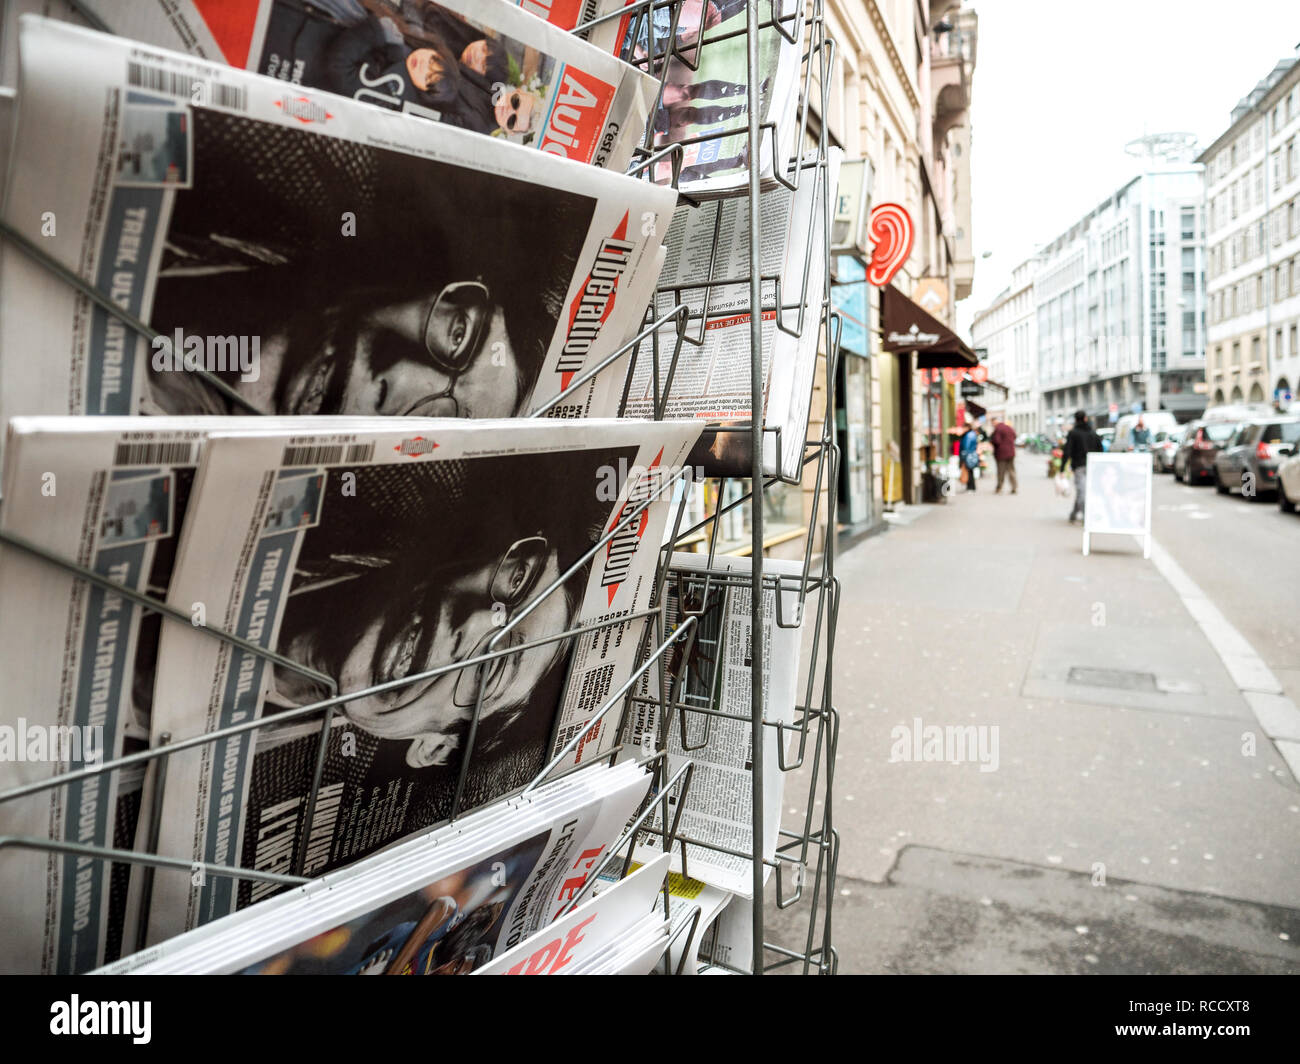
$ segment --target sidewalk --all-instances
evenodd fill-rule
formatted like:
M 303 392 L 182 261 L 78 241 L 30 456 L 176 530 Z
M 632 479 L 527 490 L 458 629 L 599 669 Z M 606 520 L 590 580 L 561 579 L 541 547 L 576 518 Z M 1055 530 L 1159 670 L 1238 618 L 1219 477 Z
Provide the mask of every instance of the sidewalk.
M 842 717 L 834 818 L 842 839 L 834 935 L 844 971 L 1300 971 L 1300 788 L 1177 594 L 1133 540 L 1106 537 L 1084 559 L 1079 528 L 1065 523 L 1070 503 L 1055 496 L 1039 456 L 1023 455 L 1019 495 L 993 495 L 993 478 L 844 553 L 836 567 L 843 589 L 837 644 L 835 701 Z M 984 729 L 986 765 L 898 759 L 926 752 L 910 733 L 919 727 L 969 725 Z M 1247 732 L 1257 737 L 1254 757 L 1242 754 Z

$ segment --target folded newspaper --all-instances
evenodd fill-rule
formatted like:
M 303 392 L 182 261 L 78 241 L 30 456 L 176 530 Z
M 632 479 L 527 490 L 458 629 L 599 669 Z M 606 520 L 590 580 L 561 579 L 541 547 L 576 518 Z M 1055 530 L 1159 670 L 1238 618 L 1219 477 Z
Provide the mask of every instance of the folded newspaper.
M 546 929 L 579 894 L 648 792 L 649 776 L 638 766 L 626 764 L 613 768 L 595 766 L 522 797 L 472 815 L 457 823 L 402 843 L 344 869 L 134 955 L 104 969 L 103 974 L 470 974 Z
M 573 381 L 635 335 L 652 291 L 676 193 L 642 181 L 307 89 L 289 91 L 277 80 L 27 15 L 20 22 L 22 65 L 15 157 L 4 217 L 22 236 L 160 334 L 149 344 L 12 243 L 0 240 L 0 419 L 21 414 L 210 413 L 360 414 L 481 417 L 516 416 L 564 393 L 555 416 L 592 415 L 592 388 Z M 218 392 L 196 369 L 210 370 L 236 394 Z
M 186 614 L 244 637 L 337 680 L 342 693 L 368 692 L 342 704 L 330 723 L 315 815 L 306 823 L 323 715 L 290 713 L 283 721 L 172 757 L 163 805 L 159 852 L 194 861 L 199 873 L 157 873 L 149 932 L 153 942 L 265 897 L 272 887 L 200 874 L 209 863 L 318 875 L 451 815 L 463 763 L 468 763 L 461 810 L 477 806 L 529 783 L 562 736 L 572 736 L 632 674 L 638 639 L 615 637 L 634 621 L 594 628 L 648 607 L 670 490 L 633 516 L 654 471 L 679 468 L 698 431 L 690 422 L 443 421 L 378 428 L 372 420 L 351 432 L 273 431 L 211 436 L 205 448 L 167 600 Z M 151 733 L 180 739 L 318 702 L 329 694 L 321 684 L 173 621 L 163 623 Z M 493 650 L 510 651 L 481 664 L 428 674 Z M 552 639 L 573 626 L 593 626 L 592 638 Z M 615 536 L 586 562 L 602 535 Z
M 613 879 L 619 869 L 611 873 L 608 887 L 553 923 L 473 972 L 478 975 L 570 975 L 593 974 L 597 967 L 612 966 L 618 974 L 647 974 L 655 961 L 644 963 L 641 939 L 660 940 L 666 949 L 670 930 L 662 915 L 655 912 L 669 862 L 667 855 L 634 870 L 625 880 Z
M 669 897 L 668 912 L 665 918 L 663 894 L 659 894 L 654 903 L 656 917 L 668 924 L 667 974 L 696 975 L 700 966 L 699 951 L 704 939 L 714 935 L 714 924 L 733 896 L 727 892 L 676 872 L 668 872 L 665 883 Z M 622 869 L 616 868 L 603 873 L 595 889 L 601 892 L 599 896 L 622 885 L 615 876 Z M 669 854 L 661 854 L 646 865 L 633 863 L 633 876 L 640 875 L 647 868 L 668 868 Z
M 665 83 L 654 121 L 654 145 L 683 144 L 680 189 L 697 197 L 734 191 L 748 184 L 750 165 L 748 134 L 750 90 L 748 82 L 746 0 L 687 0 L 675 9 L 666 4 L 636 8 L 619 20 L 616 45 L 624 59 L 651 71 Z M 796 151 L 797 101 L 806 27 L 801 0 L 773 0 L 759 5 L 758 52 L 759 82 L 752 87 L 761 130 L 758 163 L 765 184 L 771 184 Z M 632 6 L 635 0 L 602 0 L 601 13 Z M 657 168 L 656 179 L 667 182 L 671 175 L 671 163 L 666 160 Z
M 0 723 L 13 731 L 0 732 L 0 790 L 134 752 L 148 746 L 161 618 L 120 595 L 89 585 L 47 562 L 9 546 L 0 547 L 0 632 L 8 699 Z M 165 601 L 202 447 L 211 431 L 266 430 L 267 418 L 81 417 L 13 418 L 8 427 L 5 479 L 12 489 L 0 514 L 0 529 L 137 592 Z M 32 851 L 13 849 L 0 854 L 0 883 L 6 919 L 0 922 L 0 969 L 76 973 L 118 955 L 124 923 L 127 868 L 80 857 L 45 858 Z M 0 804 L 0 834 L 131 849 L 135 836 L 143 770 L 142 766 Z M 358 424 L 358 418 L 296 418 L 299 431 Z M 15 750 L 3 749 L 11 733 Z
M 675 625 L 689 612 L 698 616 L 697 628 L 677 661 L 686 677 L 676 697 L 688 707 L 713 712 L 684 713 L 687 736 L 682 735 L 682 713 L 673 709 L 667 733 L 670 772 L 689 760 L 694 763 L 688 800 L 682 812 L 679 833 L 704 845 L 687 844 L 687 870 L 692 878 L 744 897 L 753 896 L 752 861 L 741 854 L 753 853 L 751 701 L 752 696 L 750 560 L 743 558 L 717 557 L 712 578 L 705 574 L 703 555 L 674 554 L 666 589 L 669 618 Z M 766 559 L 763 570 L 781 587 L 767 586 L 762 596 L 764 703 L 763 708 L 763 859 L 774 861 L 780 826 L 785 775 L 780 769 L 783 748 L 787 754 L 792 741 L 802 625 L 797 594 L 803 571 L 798 563 Z M 654 748 L 660 732 L 657 673 L 651 673 L 629 718 L 627 737 L 630 747 Z M 663 845 L 662 837 L 646 833 L 637 849 L 638 859 L 649 860 Z M 681 871 L 680 847 L 673 847 L 672 869 Z M 651 826 L 662 830 L 662 817 L 656 804 Z M 670 797 L 669 817 L 676 813 Z
M 202 0 L 83 0 L 84 6 L 117 35 L 262 73 L 288 86 L 320 89 L 362 102 L 404 112 L 622 172 L 641 139 L 659 88 L 655 79 L 507 0 L 271 0 L 257 4 L 215 6 Z
M 667 417 L 693 417 L 734 428 L 751 417 L 751 328 L 749 283 L 702 287 L 703 282 L 749 276 L 749 196 L 735 195 L 676 211 L 666 242 L 668 256 L 659 284 L 658 310 L 661 315 L 682 301 L 690 308 L 689 334 L 695 342 L 684 342 L 674 368 L 665 354 L 659 359 L 659 394 L 667 396 L 664 408 Z M 782 280 L 762 283 L 764 471 L 792 479 L 799 478 L 808 426 L 822 321 L 825 268 L 821 260 L 826 208 L 825 189 L 817 167 L 799 170 L 796 191 L 780 185 L 761 194 L 762 274 Z M 707 475 L 749 475 L 748 432 L 719 432 L 703 460 Z M 633 370 L 626 416 L 653 416 L 655 393 L 654 362 L 642 351 Z M 835 188 L 842 152 L 830 150 L 826 170 L 827 187 Z M 665 330 L 660 348 L 671 353 L 674 335 Z
M 125 598 L 73 578 L 69 573 L 9 546 L 0 547 L 0 646 L 5 647 L 6 706 L 0 722 L 13 731 L 16 749 L 4 752 L 0 733 L 0 790 L 118 757 L 147 746 L 160 620 Z M 15 418 L 8 426 L 5 479 L 10 491 L 0 514 L 0 529 L 160 602 L 166 595 L 201 445 L 213 423 L 229 430 L 257 419 L 87 418 Z M 74 856 L 55 857 L 13 848 L 0 855 L 0 893 L 5 898 L 0 926 L 0 969 L 11 972 L 74 973 L 119 955 L 128 868 Z M 0 805 L 0 834 L 130 849 L 133 845 L 143 769 L 98 777 Z

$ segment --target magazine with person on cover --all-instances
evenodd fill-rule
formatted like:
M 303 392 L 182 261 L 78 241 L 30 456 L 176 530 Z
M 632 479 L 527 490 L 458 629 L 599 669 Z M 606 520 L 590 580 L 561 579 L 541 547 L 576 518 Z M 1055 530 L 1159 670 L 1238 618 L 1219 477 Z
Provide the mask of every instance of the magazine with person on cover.
M 547 759 L 554 734 L 600 709 L 600 695 L 632 677 L 637 639 L 629 638 L 597 655 L 552 637 L 581 625 L 601 635 L 629 624 L 595 627 L 647 608 L 668 504 L 667 491 L 634 516 L 639 474 L 609 493 L 618 469 L 679 468 L 698 432 L 691 422 L 441 421 L 390 429 L 367 423 L 351 433 L 272 432 L 211 437 L 205 451 L 169 595 L 169 603 L 336 680 L 342 694 L 366 692 L 339 705 L 327 731 L 323 774 L 312 822 L 305 824 L 323 714 L 298 715 L 172 758 L 162 816 L 161 850 L 197 863 L 319 874 L 450 816 L 464 764 L 463 812 L 530 783 Z M 259 716 L 270 717 L 322 701 L 329 691 L 309 678 L 169 620 L 163 628 L 152 731 L 179 739 Z M 266 896 L 273 886 L 158 871 L 154 884 L 153 940 L 204 922 Z M 511 651 L 480 665 L 425 675 L 493 650 Z M 615 535 L 588 561 L 586 557 L 609 532 Z M 586 695 L 562 702 L 566 687 Z
M 85 8 L 117 35 L 268 75 L 286 85 L 318 89 L 622 172 L 641 138 L 658 88 L 656 80 L 509 0 L 262 0 L 258 3 L 215 6 L 197 0 L 84 0 Z

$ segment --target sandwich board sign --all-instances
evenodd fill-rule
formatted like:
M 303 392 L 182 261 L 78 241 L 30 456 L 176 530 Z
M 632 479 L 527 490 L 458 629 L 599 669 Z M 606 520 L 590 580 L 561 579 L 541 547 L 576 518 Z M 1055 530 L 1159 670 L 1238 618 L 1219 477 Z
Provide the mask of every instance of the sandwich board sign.
M 1150 558 L 1151 544 L 1153 465 L 1150 453 L 1121 453 L 1098 452 L 1089 454 L 1086 469 L 1085 504 L 1082 552 L 1086 557 L 1090 551 L 1090 537 L 1094 534 L 1134 535 L 1142 540 L 1144 558 Z

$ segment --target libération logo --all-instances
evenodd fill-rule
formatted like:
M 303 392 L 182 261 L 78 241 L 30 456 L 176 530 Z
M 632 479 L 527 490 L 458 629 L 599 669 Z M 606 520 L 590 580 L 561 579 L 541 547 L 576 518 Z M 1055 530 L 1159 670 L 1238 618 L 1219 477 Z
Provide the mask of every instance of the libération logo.
M 619 587 L 627 576 L 649 521 L 649 507 L 646 507 L 635 520 L 630 521 L 613 536 L 607 545 L 604 569 L 600 585 L 608 589 L 608 605 L 612 606 Z M 660 465 L 663 454 L 662 447 L 643 476 L 636 476 L 629 484 L 628 496 L 611 523 L 609 531 L 615 529 L 629 512 L 651 497 L 653 486 L 657 481 L 656 471 Z
M 107 1001 L 81 1000 L 78 994 L 72 994 L 69 1000 L 56 1000 L 51 1005 L 50 1033 L 54 1035 L 97 1036 L 131 1036 L 133 1044 L 148 1044 L 151 1039 L 151 1001 Z
M 556 369 L 561 375 L 561 389 L 567 389 L 575 375 L 583 368 L 588 352 L 597 339 L 614 306 L 619 279 L 627 269 L 630 254 L 635 247 L 635 243 L 626 239 L 629 214 L 625 214 L 611 235 L 603 240 L 581 291 L 569 309 L 566 340 Z

